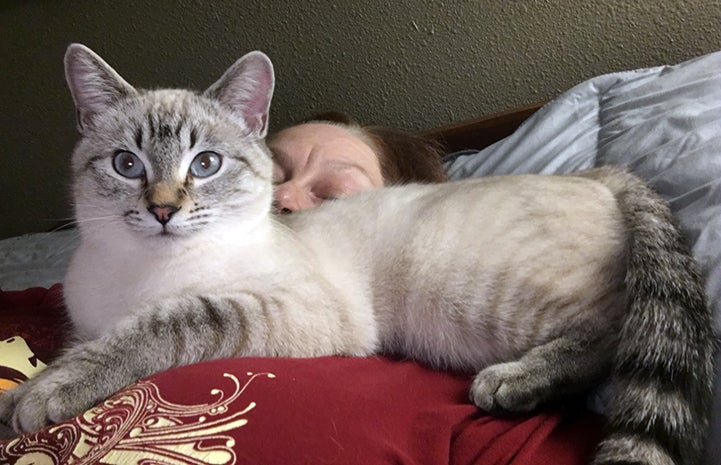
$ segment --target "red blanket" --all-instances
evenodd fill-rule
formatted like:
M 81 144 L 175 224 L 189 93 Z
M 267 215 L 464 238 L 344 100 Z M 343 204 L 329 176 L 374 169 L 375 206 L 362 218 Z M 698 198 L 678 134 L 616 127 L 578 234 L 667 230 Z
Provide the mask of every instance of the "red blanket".
M 168 370 L 129 386 L 99 406 L 67 422 L 9 441 L 0 441 L 0 463 L 64 463 L 293 464 L 388 464 L 579 465 L 588 463 L 600 436 L 601 418 L 579 409 L 558 410 L 525 417 L 506 419 L 485 415 L 467 401 L 470 376 L 433 371 L 413 362 L 392 360 L 382 357 L 358 358 L 329 357 L 314 359 L 259 358 L 219 360 Z M 64 328 L 60 286 L 52 288 L 0 293 L 0 341 L 21 335 L 41 360 L 48 360 L 61 343 Z

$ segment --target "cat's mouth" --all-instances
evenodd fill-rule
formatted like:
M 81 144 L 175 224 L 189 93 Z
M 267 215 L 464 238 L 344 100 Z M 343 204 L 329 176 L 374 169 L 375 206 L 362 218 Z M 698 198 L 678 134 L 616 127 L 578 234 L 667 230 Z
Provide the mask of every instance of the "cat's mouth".
M 164 226 L 160 229 L 155 229 L 150 231 L 146 230 L 143 234 L 145 237 L 157 239 L 165 239 L 169 240 L 177 238 L 183 236 L 176 230 Z
M 151 236 L 159 239 L 172 240 L 177 240 L 182 238 L 186 238 L 193 235 L 198 229 L 185 227 L 177 225 L 170 227 L 167 225 L 163 225 L 161 229 L 154 232 Z

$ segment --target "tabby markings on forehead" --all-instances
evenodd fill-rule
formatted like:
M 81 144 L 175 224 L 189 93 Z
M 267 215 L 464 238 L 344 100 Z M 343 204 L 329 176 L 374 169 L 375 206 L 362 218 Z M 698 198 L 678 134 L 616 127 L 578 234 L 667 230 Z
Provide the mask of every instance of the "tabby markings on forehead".
M 151 139 L 155 137 L 155 133 L 156 133 L 152 115 L 149 112 L 147 115 L 147 123 L 150 133 L 150 137 Z
M 195 145 L 197 140 L 197 129 L 194 127 L 192 127 L 190 133 L 190 144 L 189 148 L 192 150 Z
M 135 141 L 136 145 L 139 150 L 142 150 L 143 130 L 142 126 L 138 126 L 136 129 L 135 137 Z
M 175 123 L 175 127 L 173 127 L 173 122 L 166 122 L 164 118 L 148 113 L 147 116 L 147 122 L 151 138 L 167 139 L 173 136 L 179 137 L 183 127 L 184 120 L 181 118 Z
M 161 140 L 168 139 L 172 137 L 174 132 L 169 123 L 162 122 L 158 122 L 158 125 L 155 131 L 157 134 L 157 138 Z
M 171 128 L 172 123 L 165 123 L 161 121 L 151 113 L 147 113 L 147 122 L 150 138 L 165 139 L 169 138 L 174 134 L 176 138 L 180 140 L 183 129 L 186 122 L 182 117 L 176 124 L 174 129 Z M 197 144 L 199 137 L 199 129 L 191 123 L 190 126 L 188 148 L 192 150 Z M 136 139 L 139 149 L 141 146 L 139 141 L 142 140 L 142 126 L 140 126 L 136 135 Z

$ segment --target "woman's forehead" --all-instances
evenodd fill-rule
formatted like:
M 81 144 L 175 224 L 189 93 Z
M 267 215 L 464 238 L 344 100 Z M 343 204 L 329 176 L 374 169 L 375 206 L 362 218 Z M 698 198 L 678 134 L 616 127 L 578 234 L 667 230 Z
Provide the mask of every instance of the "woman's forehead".
M 282 130 L 277 133 L 269 139 L 268 144 L 272 145 L 300 143 L 307 143 L 320 145 L 337 142 L 354 142 L 366 145 L 365 142 L 351 131 L 343 126 L 331 123 L 313 122 L 290 127 Z
M 269 148 L 276 150 L 276 155 L 285 158 L 305 158 L 311 155 L 337 160 L 356 161 L 364 159 L 377 162 L 376 154 L 371 147 L 363 140 L 344 127 L 330 123 L 306 123 L 288 128 L 279 132 L 268 141 Z

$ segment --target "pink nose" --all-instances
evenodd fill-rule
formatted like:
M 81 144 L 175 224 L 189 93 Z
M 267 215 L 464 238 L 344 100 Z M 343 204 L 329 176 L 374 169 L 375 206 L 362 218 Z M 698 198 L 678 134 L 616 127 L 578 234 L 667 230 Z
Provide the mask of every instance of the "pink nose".
M 148 207 L 148 211 L 154 215 L 156 219 L 159 223 L 164 226 L 169 222 L 171 218 L 179 209 L 178 207 L 171 205 L 159 205 L 153 204 Z

